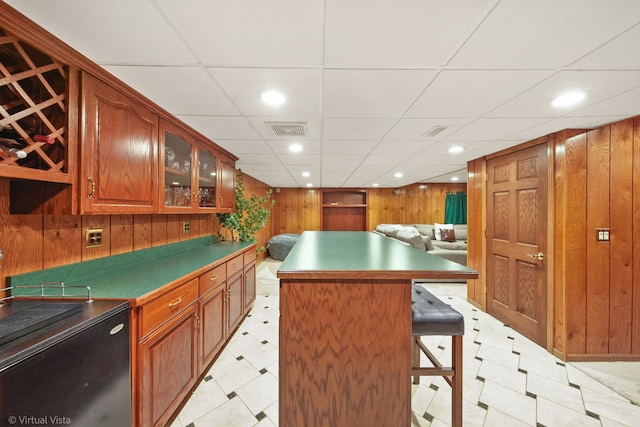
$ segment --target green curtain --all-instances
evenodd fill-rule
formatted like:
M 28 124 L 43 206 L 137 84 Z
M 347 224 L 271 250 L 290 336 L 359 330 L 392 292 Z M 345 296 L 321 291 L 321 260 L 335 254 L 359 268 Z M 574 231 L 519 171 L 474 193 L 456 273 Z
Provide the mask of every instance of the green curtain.
M 467 224 L 467 195 L 463 192 L 458 192 L 456 193 L 449 193 L 446 195 L 445 208 L 445 223 L 450 224 Z

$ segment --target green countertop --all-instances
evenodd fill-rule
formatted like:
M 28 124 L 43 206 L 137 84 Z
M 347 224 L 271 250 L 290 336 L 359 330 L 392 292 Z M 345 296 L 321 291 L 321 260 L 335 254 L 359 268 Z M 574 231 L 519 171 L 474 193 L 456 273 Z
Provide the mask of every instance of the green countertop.
M 367 278 L 376 279 L 475 279 L 478 275 L 476 271 L 465 266 L 428 253 L 372 232 L 305 231 L 286 258 L 278 271 L 278 277 L 284 279 L 312 278 L 323 279 Z
M 10 277 L 10 286 L 38 286 L 43 282 L 64 282 L 65 286 L 90 286 L 92 298 L 99 299 L 125 299 L 133 302 L 163 286 L 190 275 L 200 274 L 219 261 L 224 261 L 237 251 L 241 251 L 251 246 L 254 242 L 228 242 L 214 243 L 213 238 L 207 237 L 109 257 Z M 40 295 L 40 289 L 15 288 L 11 294 L 18 296 Z M 60 296 L 59 291 L 50 291 L 49 295 Z M 76 295 L 79 291 L 69 289 L 68 294 Z

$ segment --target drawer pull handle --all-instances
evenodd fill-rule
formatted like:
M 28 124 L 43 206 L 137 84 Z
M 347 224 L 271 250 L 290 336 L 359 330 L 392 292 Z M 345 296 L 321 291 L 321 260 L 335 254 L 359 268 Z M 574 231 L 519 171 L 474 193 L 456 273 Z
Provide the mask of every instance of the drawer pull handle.
M 210 281 L 214 281 L 218 279 L 220 277 L 217 275 L 212 277 L 211 276 Z
M 175 301 L 168 304 L 168 307 L 171 308 L 172 308 L 178 305 L 182 302 L 182 298 L 180 297 Z

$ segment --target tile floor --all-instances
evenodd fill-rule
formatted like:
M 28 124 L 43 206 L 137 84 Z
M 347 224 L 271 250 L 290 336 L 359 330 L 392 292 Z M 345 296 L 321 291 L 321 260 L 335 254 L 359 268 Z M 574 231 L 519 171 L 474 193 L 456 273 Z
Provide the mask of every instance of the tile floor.
M 572 426 L 599 427 L 640 426 L 640 408 L 568 363 L 563 362 L 515 331 L 467 303 L 465 284 L 424 284 L 430 290 L 465 316 L 464 355 L 464 426 L 507 427 L 531 426 L 538 427 Z M 278 286 L 273 274 L 278 265 L 264 261 L 258 268 L 258 294 L 253 308 L 172 424 L 172 427 L 265 427 L 278 425 Z M 441 377 L 422 377 L 420 385 L 412 385 L 412 426 L 450 426 L 450 388 Z M 450 337 L 423 337 L 427 347 L 441 351 L 436 354 L 446 366 L 450 348 Z

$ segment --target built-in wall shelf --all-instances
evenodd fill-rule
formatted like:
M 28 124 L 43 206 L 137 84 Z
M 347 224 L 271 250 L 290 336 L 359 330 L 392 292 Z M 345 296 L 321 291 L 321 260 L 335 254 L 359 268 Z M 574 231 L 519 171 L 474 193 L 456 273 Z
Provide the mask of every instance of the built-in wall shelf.
M 322 230 L 331 231 L 367 231 L 368 215 L 367 190 L 361 189 L 324 189 L 322 192 L 322 206 L 321 210 L 322 226 Z

